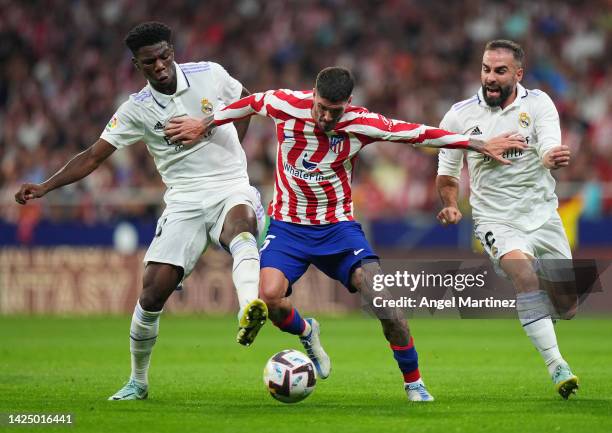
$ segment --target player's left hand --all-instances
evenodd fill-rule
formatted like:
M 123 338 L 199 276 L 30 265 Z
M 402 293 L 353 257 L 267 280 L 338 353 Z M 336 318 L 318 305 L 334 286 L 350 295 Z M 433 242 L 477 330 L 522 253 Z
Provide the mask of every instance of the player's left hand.
M 562 167 L 566 167 L 569 165 L 571 153 L 569 147 L 565 145 L 561 145 L 551 149 L 545 154 L 543 159 L 543 163 L 545 167 L 552 170 L 557 169 Z
M 202 120 L 193 118 L 186 116 L 181 116 L 170 119 L 164 129 L 166 136 L 173 142 L 179 143 L 187 146 L 194 144 L 202 139 L 207 131 Z

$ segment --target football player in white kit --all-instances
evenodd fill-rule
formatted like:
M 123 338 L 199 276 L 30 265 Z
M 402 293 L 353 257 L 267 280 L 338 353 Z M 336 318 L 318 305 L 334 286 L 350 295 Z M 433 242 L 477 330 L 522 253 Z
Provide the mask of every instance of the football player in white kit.
M 246 158 L 240 142 L 248 127 L 248 118 L 235 127 L 231 124 L 218 128 L 210 134 L 186 145 L 179 139 L 170 140 L 164 130 L 170 119 L 185 116 L 197 123 L 218 109 L 250 93 L 220 65 L 210 62 L 175 64 L 170 28 L 161 23 L 149 22 L 135 26 L 124 41 L 133 54 L 133 63 L 147 81 L 147 85 L 120 106 L 97 141 L 91 147 L 75 156 L 61 169 L 42 184 L 23 184 L 14 197 L 21 204 L 87 176 L 115 151 L 141 141 L 145 143 L 167 188 L 164 198 L 166 207 L 159 220 L 154 238 L 144 258 L 145 266 L 142 292 L 135 307 L 130 328 L 131 376 L 127 384 L 109 399 L 114 400 L 145 399 L 148 394 L 148 371 L 151 353 L 158 334 L 159 318 L 166 300 L 191 272 L 211 241 L 229 251 L 233 258 L 232 275 L 240 303 L 238 342 L 249 346 L 267 318 L 267 307 L 258 297 L 259 271 L 259 255 L 256 238 L 259 231 L 263 229 L 265 214 L 257 190 L 250 186 L 246 166 Z
M 486 139 L 505 131 L 517 131 L 526 138 L 529 148 L 503 154 L 513 165 L 503 165 L 473 152 L 466 154 L 470 179 L 471 201 L 475 234 L 498 270 L 510 278 L 517 292 L 517 312 L 524 330 L 542 356 L 558 392 L 566 399 L 578 389 L 578 379 L 572 372 L 560 353 L 551 317 L 552 307 L 547 293 L 539 285 L 536 269 L 545 262 L 566 261 L 572 257 L 567 238 L 557 211 L 558 201 L 555 191 L 555 181 L 549 171 L 569 165 L 570 153 L 568 147 L 561 144 L 559 116 L 551 98 L 543 91 L 525 89 L 520 83 L 523 76 L 523 49 L 513 41 L 497 40 L 488 42 L 484 51 L 481 73 L 481 88 L 477 95 L 456 104 L 447 112 L 441 123 L 441 128 Z M 440 149 L 436 185 L 444 206 L 437 216 L 442 224 L 457 224 L 462 216 L 457 204 L 458 182 L 463 164 L 463 150 Z

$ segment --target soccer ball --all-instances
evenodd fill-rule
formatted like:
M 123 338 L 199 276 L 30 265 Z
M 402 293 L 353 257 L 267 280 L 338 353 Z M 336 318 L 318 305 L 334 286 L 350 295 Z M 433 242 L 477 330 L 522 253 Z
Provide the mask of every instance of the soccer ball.
M 271 357 L 268 361 L 264 369 L 263 376 L 264 383 L 272 397 L 284 403 L 295 403 L 304 399 L 313 392 L 316 384 L 315 367 L 311 360 L 304 354 L 296 350 L 288 349 L 280 352 Z

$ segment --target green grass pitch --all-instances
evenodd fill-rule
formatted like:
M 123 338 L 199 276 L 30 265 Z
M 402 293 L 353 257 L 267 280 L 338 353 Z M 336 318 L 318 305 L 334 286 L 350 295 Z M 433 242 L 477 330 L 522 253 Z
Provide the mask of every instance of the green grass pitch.
M 128 329 L 130 317 L 54 318 L 0 317 L 0 413 L 42 413 L 73 413 L 74 426 L 0 427 L 2 431 L 146 432 L 237 432 L 393 432 L 612 432 L 612 319 L 580 318 L 556 324 L 561 350 L 582 382 L 578 395 L 565 402 L 555 392 L 541 360 L 515 320 L 461 320 L 422 318 L 411 322 L 424 379 L 437 400 L 431 404 L 408 403 L 396 365 L 376 321 L 358 316 L 320 318 L 323 342 L 333 361 L 331 378 L 317 383 L 317 389 L 306 401 L 287 406 L 272 399 L 262 387 L 262 369 L 267 359 L 278 350 L 300 347 L 297 339 L 267 324 L 251 349 L 234 344 L 236 323 L 234 317 L 164 316 L 161 322 L 159 338 L 152 359 L 149 400 L 132 402 L 109 402 L 105 399 L 122 386 L 129 373 Z

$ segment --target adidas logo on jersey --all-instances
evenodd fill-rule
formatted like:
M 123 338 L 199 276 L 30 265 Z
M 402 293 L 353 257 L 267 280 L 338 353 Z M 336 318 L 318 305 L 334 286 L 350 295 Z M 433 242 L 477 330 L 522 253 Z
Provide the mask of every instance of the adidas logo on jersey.
M 470 135 L 482 135 L 482 133 L 478 126 L 477 126 L 471 131 Z
M 164 126 L 159 120 L 155 125 L 153 129 L 155 130 L 153 131 L 162 131 L 164 130 Z

